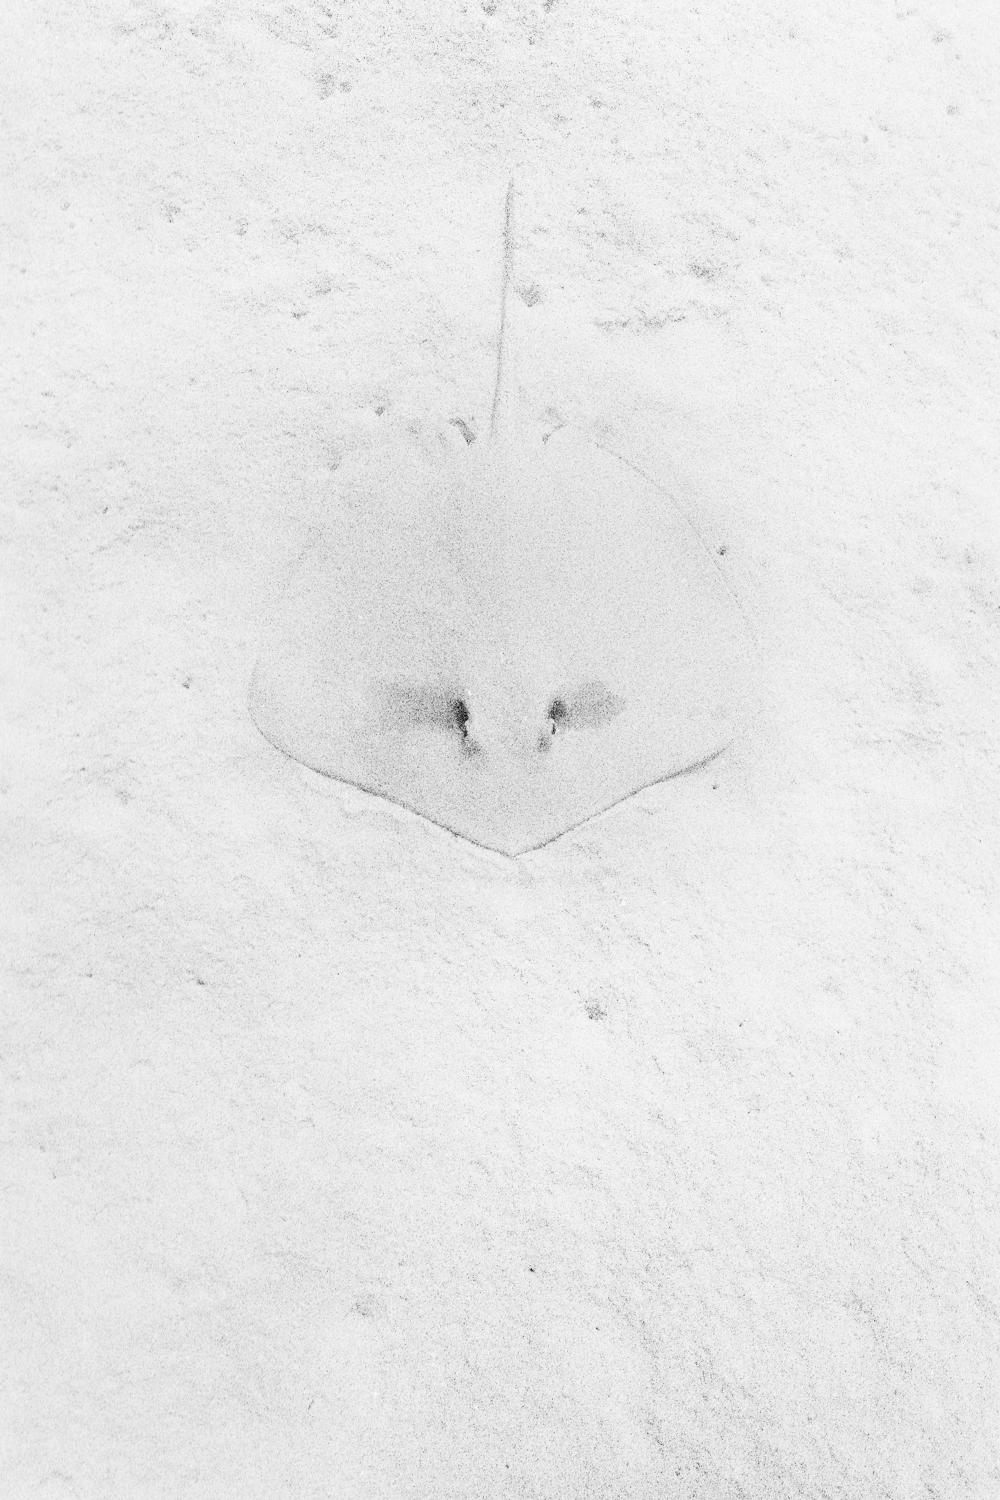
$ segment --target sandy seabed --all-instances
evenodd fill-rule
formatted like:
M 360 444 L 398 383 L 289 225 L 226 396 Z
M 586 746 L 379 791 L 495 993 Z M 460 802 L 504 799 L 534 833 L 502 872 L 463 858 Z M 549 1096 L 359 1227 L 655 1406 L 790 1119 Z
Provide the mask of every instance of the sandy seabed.
M 7 0 L 0 18 L 0 238 L 2 1035 L 0 1493 L 1 1500 L 613 1500 L 991 1500 L 1000 1493 L 1000 1022 L 1000 529 L 998 517 L 1000 46 L 989 0 L 671 5 L 661 0 L 374 4 L 371 0 Z M 298 767 L 258 735 L 245 706 L 261 622 L 306 539 L 335 522 L 353 476 L 390 430 L 481 417 L 494 353 L 497 205 L 513 164 L 521 208 L 517 263 L 533 355 L 521 368 L 528 408 L 617 444 L 681 496 L 750 618 L 762 662 L 755 715 L 727 755 L 516 861 L 484 853 L 411 814 Z

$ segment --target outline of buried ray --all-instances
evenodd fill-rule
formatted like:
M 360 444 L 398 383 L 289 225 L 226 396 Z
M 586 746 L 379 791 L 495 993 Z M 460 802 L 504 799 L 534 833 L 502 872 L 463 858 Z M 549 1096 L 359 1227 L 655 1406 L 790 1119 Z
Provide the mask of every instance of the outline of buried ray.
M 636 467 L 564 426 L 544 435 L 516 410 L 510 376 L 509 307 L 513 280 L 512 181 L 506 195 L 500 325 L 489 436 L 485 444 L 458 418 L 430 438 L 413 429 L 378 452 L 337 521 L 307 547 L 267 627 L 249 691 L 250 714 L 263 735 L 286 755 L 321 773 L 408 808 L 473 843 L 511 856 L 542 846 L 643 789 L 712 761 L 732 739 L 750 646 L 745 618 L 710 552 L 672 500 Z

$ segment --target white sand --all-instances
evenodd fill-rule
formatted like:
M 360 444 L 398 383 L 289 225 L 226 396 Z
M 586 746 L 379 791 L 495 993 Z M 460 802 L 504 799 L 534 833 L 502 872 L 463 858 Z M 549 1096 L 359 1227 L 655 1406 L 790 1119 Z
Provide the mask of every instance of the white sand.
M 1000 599 L 997 505 L 999 49 L 992 3 L 668 6 L 661 0 L 406 4 L 8 0 L 0 20 L 0 235 L 7 280 L 0 304 L 3 956 L 0 1497 L 342 1500 L 662 1500 L 951 1500 L 1000 1494 L 998 866 Z M 547 352 L 527 377 L 531 395 L 681 487 L 753 619 L 766 659 L 759 720 L 711 774 L 680 779 L 518 862 L 482 854 L 422 820 L 299 768 L 264 742 L 245 712 L 259 623 L 296 553 L 389 419 L 468 417 L 488 389 L 495 311 L 488 225 L 510 159 L 524 194 L 520 269 Z

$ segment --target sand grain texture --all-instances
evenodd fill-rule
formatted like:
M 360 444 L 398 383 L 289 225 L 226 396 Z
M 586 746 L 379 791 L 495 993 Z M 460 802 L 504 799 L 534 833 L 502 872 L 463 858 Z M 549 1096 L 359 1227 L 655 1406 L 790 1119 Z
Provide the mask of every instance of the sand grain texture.
M 8 288 L 0 309 L 4 1124 L 0 1395 L 3 1496 L 433 1500 L 662 1500 L 984 1500 L 1000 1492 L 996 947 L 1000 595 L 996 509 L 998 364 L 995 17 L 987 3 L 670 8 L 656 3 L 400 7 L 259 0 L 245 8 L 138 0 L 5 5 L 0 230 Z M 482 234 L 511 154 L 532 213 L 519 271 L 540 354 L 525 395 L 690 496 L 703 533 L 751 617 L 764 660 L 755 725 L 710 771 L 651 789 L 540 853 L 506 861 L 273 754 L 246 714 L 246 691 L 262 623 L 303 546 L 397 421 L 465 419 L 490 378 L 494 270 Z

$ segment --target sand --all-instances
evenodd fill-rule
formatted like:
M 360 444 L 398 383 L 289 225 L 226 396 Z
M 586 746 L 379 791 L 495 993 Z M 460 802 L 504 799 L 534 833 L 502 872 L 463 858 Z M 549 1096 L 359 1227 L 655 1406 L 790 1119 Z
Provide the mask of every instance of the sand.
M 989 4 L 664 7 L 660 0 L 422 5 L 13 1 L 4 8 L 0 229 L 8 287 L 0 308 L 4 1126 L 0 1401 L 4 1497 L 296 1500 L 971 1498 L 1000 1494 L 998 1262 L 998 561 L 997 50 Z M 396 425 L 470 421 L 489 383 L 496 314 L 489 225 L 511 163 L 526 205 L 519 274 L 538 343 L 524 398 L 542 422 L 571 424 L 652 472 L 686 503 L 750 618 L 763 663 L 754 723 L 710 769 L 642 792 L 608 816 L 516 860 L 478 850 L 422 819 L 278 756 L 249 719 L 246 694 L 263 627 L 299 554 Z

